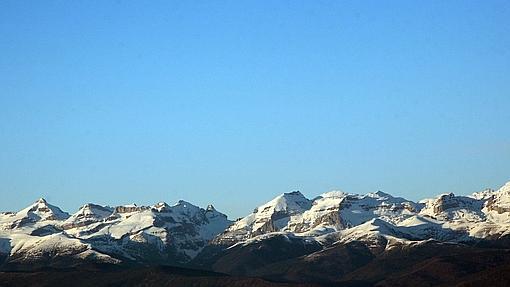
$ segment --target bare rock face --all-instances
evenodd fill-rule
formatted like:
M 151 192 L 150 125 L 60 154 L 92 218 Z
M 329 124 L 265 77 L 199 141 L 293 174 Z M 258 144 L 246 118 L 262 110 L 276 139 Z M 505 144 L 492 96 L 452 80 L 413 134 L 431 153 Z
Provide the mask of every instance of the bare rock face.
M 118 213 L 129 213 L 142 211 L 150 209 L 150 207 L 142 206 L 137 206 L 134 204 L 132 205 L 119 206 L 115 207 L 115 212 Z
M 333 226 L 339 227 L 339 229 L 343 229 L 347 226 L 343 223 L 339 215 L 338 211 L 337 211 L 333 209 L 332 211 L 319 217 L 315 220 L 311 226 L 312 229 L 320 225 Z
M 252 237 L 259 235 L 269 233 L 278 231 L 274 224 L 274 221 L 271 219 L 262 224 L 262 225 L 251 234 Z
M 440 196 L 437 200 L 433 207 L 434 214 L 435 213 L 440 213 L 448 209 L 456 208 L 460 205 L 459 201 L 455 199 L 455 197 L 453 193 L 448 194 Z

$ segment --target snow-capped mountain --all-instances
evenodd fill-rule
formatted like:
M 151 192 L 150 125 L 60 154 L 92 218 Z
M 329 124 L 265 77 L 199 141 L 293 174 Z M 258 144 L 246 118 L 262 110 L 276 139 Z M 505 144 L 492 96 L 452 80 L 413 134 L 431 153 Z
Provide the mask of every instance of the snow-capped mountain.
M 42 197 L 35 202 L 31 205 L 20 211 L 15 213 L 4 213 L 0 218 L 0 229 L 8 229 L 21 228 L 35 224 L 45 222 L 56 222 L 67 219 L 70 215 L 68 213 L 64 212 L 57 207 L 47 203 Z
M 283 194 L 255 209 L 253 213 L 237 221 L 211 242 L 211 246 L 223 246 L 225 255 L 217 252 L 217 248 L 208 247 L 209 250 L 216 250 L 216 256 L 222 258 L 237 250 L 254 244 L 257 246 L 263 242 L 272 240 L 281 243 L 292 238 L 292 242 L 301 241 L 303 245 L 317 244 L 326 249 L 333 245 L 363 242 L 372 248 L 383 249 L 405 246 L 413 246 L 418 243 L 434 241 L 458 244 L 476 244 L 481 240 L 492 240 L 505 237 L 510 231 L 510 210 L 505 209 L 510 205 L 510 183 L 496 191 L 490 190 L 475 193 L 469 196 L 457 196 L 451 193 L 442 194 L 435 198 L 415 202 L 380 192 L 359 195 L 336 191 L 325 193 L 312 200 L 306 199 L 301 193 Z M 236 246 L 235 250 L 230 246 Z
M 332 191 L 321 195 L 313 200 L 306 199 L 300 192 L 284 193 L 265 204 L 255 209 L 253 213 L 237 221 L 222 234 L 215 239 L 214 243 L 229 244 L 245 240 L 264 234 L 275 232 L 290 232 L 304 237 L 316 236 L 350 228 L 361 224 L 375 218 L 379 218 L 392 223 L 397 223 L 415 214 L 421 206 L 411 201 L 401 198 L 397 198 L 383 192 L 369 193 L 365 195 L 350 194 L 338 191 Z
M 59 265 L 60 259 L 68 263 L 83 261 L 93 262 L 116 263 L 124 261 L 147 262 L 156 262 L 171 261 L 175 264 L 183 264 L 190 260 L 215 236 L 227 228 L 231 223 L 225 215 L 215 210 L 211 205 L 204 209 L 184 201 L 180 201 L 172 206 L 165 203 L 160 203 L 150 206 L 125 205 L 112 208 L 89 203 L 83 206 L 75 213 L 71 215 L 48 203 L 43 199 L 39 199 L 32 205 L 16 213 L 0 213 L 0 256 L 7 254 L 4 264 L 11 267 L 29 263 Z
M 415 202 L 379 191 L 361 195 L 335 191 L 324 193 L 314 199 L 308 199 L 298 191 L 284 193 L 254 209 L 252 213 L 234 222 L 229 221 L 225 215 L 217 211 L 212 205 L 202 208 L 182 200 L 172 205 L 162 202 L 150 206 L 124 205 L 112 207 L 89 203 L 80 207 L 77 212 L 71 215 L 41 199 L 21 211 L 0 213 L 0 263 L 10 268 L 23 268 L 27 263 L 54 266 L 73 265 L 81 262 L 162 264 L 204 266 L 221 272 L 245 267 L 228 266 L 239 256 L 245 256 L 244 261 L 264 262 L 270 258 L 282 260 L 305 255 L 317 258 L 328 253 L 331 248 L 353 244 L 362 244 L 374 252 L 414 246 L 431 242 L 467 245 L 505 238 L 510 234 L 510 182 L 497 190 L 488 189 L 465 197 L 448 193 L 442 194 L 434 198 Z M 300 246 L 304 249 L 295 250 Z
M 254 236 L 278 231 L 286 227 L 293 217 L 303 213 L 311 207 L 312 201 L 304 197 L 299 191 L 294 191 L 296 192 L 285 193 L 262 205 L 254 209 L 253 213 L 239 220 L 229 227 L 223 235 L 219 238 L 217 240 L 225 243 L 230 242 L 232 243 L 248 239 Z
M 406 260 L 415 264 L 437 255 L 436 250 L 457 256 L 458 252 L 469 252 L 481 246 L 485 248 L 507 248 L 510 232 L 510 212 L 505 209 L 506 203 L 510 201 L 510 183 L 496 191 L 486 190 L 467 196 L 457 196 L 450 193 L 416 202 L 378 192 L 359 195 L 336 191 L 325 193 L 309 201 L 301 194 L 283 194 L 255 209 L 253 213 L 239 220 L 218 236 L 193 260 L 200 267 L 239 276 L 264 276 L 279 280 L 336 281 L 342 276 L 342 272 L 351 272 L 359 268 L 369 268 L 359 274 L 369 274 L 385 265 L 407 267 Z M 369 266 L 371 261 L 381 261 L 383 265 Z M 376 271 L 384 275 L 386 271 Z
M 53 266 L 60 267 L 69 266 L 73 264 L 79 264 L 84 261 L 91 262 L 116 263 L 120 261 L 97 251 L 89 244 L 62 232 L 62 223 L 69 218 L 69 214 L 57 207 L 48 203 L 41 198 L 26 208 L 16 213 L 13 212 L 3 213 L 0 217 L 0 259 L 4 255 L 5 260 L 4 264 L 8 264 L 13 268 L 26 268 L 27 265 L 31 268 L 38 266 Z

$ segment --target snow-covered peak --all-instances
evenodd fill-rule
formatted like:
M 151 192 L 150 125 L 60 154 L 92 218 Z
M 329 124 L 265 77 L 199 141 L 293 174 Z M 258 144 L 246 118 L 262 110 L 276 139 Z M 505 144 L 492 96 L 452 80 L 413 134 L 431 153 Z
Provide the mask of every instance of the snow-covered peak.
M 333 190 L 328 192 L 327 192 L 320 195 L 316 200 L 319 198 L 343 198 L 350 194 L 341 191 L 335 190 Z
M 487 200 L 495 195 L 496 191 L 492 189 L 489 188 L 482 191 L 473 193 L 470 197 L 480 200 Z
M 172 211 L 178 214 L 183 214 L 187 216 L 193 216 L 200 212 L 201 208 L 188 202 L 183 200 L 179 200 L 177 203 L 172 206 L 171 207 Z
M 40 204 L 38 203 L 43 204 L 47 204 L 47 201 L 43 198 L 42 197 L 38 199 L 33 203 L 35 203 Z
M 96 222 L 101 221 L 112 215 L 114 209 L 110 207 L 106 206 L 102 206 L 90 203 L 89 203 L 82 206 L 76 213 L 72 215 L 65 221 L 63 225 L 64 229 L 74 228 L 84 226 Z
M 493 211 L 497 212 L 499 214 L 510 212 L 510 182 L 508 182 L 495 192 L 492 195 L 487 201 L 486 205 L 486 209 L 488 212 Z
M 59 207 L 49 204 L 44 198 L 40 198 L 31 205 L 20 211 L 16 213 L 16 215 L 28 218 L 34 221 L 57 220 L 63 220 L 68 218 L 69 214 L 62 211 Z
M 170 208 L 170 206 L 165 202 L 158 202 L 152 206 L 153 209 L 159 212 L 164 212 L 169 210 Z
M 253 213 L 237 221 L 226 230 L 218 239 L 219 242 L 233 242 L 250 238 L 262 234 L 270 232 L 274 232 L 285 228 L 293 216 L 297 216 L 310 208 L 313 202 L 308 199 L 299 191 L 292 192 L 284 193 L 276 197 L 270 201 L 254 209 Z
M 409 200 L 398 197 L 394 197 L 389 194 L 379 191 L 362 195 L 348 195 L 342 200 L 340 214 L 341 222 L 344 228 L 348 228 L 353 226 L 357 226 L 374 218 L 379 218 L 392 223 L 397 223 L 415 214 L 419 208 L 419 205 Z
M 113 211 L 113 209 L 112 208 L 107 206 L 103 206 L 91 203 L 87 203 L 89 204 L 86 204 L 81 207 L 80 208 L 76 214 L 91 215 L 102 217 L 106 217 L 110 215 Z
M 391 195 L 381 191 L 376 191 L 378 192 L 372 192 L 367 194 L 366 196 L 369 197 L 379 199 L 384 199 L 395 198 Z
M 446 193 L 440 195 L 436 198 L 423 201 L 426 205 L 421 209 L 420 214 L 440 220 L 480 221 L 485 217 L 481 210 L 485 201 L 471 197 L 463 196 L 456 196 L 452 193 Z
M 498 190 L 498 193 L 505 193 L 510 194 L 510 181 L 509 181 Z
M 311 201 L 304 196 L 301 192 L 297 191 L 292 191 L 294 192 L 284 193 L 276 197 L 272 200 L 261 206 L 257 208 L 255 213 L 262 214 L 267 214 L 271 215 L 275 212 L 284 212 L 289 214 L 293 214 L 308 209 L 311 205 Z
M 70 215 L 68 213 L 64 212 L 59 208 L 55 206 L 50 204 L 41 197 L 29 206 L 15 213 L 7 213 L 2 215 L 0 219 L 0 229 L 9 229 L 20 228 L 29 226 L 33 226 L 40 222 L 44 222 L 59 221 L 67 219 Z
M 340 230 L 343 226 L 339 214 L 342 202 L 349 194 L 339 191 L 333 191 L 325 193 L 314 199 L 310 208 L 299 215 L 293 216 L 287 226 L 284 230 L 301 233 L 314 230 L 318 232 L 328 232 L 331 230 Z

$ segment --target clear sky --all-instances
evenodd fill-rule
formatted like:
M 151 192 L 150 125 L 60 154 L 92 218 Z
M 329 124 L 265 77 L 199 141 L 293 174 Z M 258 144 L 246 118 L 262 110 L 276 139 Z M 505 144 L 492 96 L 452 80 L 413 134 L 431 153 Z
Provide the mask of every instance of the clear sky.
M 148 204 L 164 201 L 171 203 L 183 199 L 205 207 L 209 202 L 232 217 L 248 214 L 258 205 L 285 191 L 300 190 L 310 198 L 334 188 L 357 194 L 380 190 L 415 200 L 446 192 L 465 194 L 488 187 L 497 188 L 510 179 L 510 1 L 143 1 L 0 1 L 0 210 L 17 210 L 42 197 L 72 213 L 85 202 L 113 205 L 129 203 Z

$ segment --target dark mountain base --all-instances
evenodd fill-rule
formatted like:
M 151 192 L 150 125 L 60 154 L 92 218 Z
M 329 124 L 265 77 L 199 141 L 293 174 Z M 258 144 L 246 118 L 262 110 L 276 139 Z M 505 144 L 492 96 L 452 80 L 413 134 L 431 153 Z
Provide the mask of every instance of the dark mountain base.
M 278 258 L 269 254 L 274 253 L 283 254 L 267 247 L 266 242 L 262 242 L 243 247 L 232 248 L 224 251 L 210 268 L 213 270 L 245 277 L 263 278 L 267 280 L 282 282 L 308 282 L 329 284 L 336 283 L 340 286 L 494 286 L 510 286 L 510 254 L 510 249 L 486 241 L 478 246 L 437 242 L 432 241 L 420 244 L 395 246 L 388 248 L 383 241 L 376 245 L 365 242 L 352 242 L 345 244 L 336 244 L 325 249 L 302 256 L 293 256 L 287 252 L 288 256 Z M 263 252 L 266 248 L 271 252 Z M 483 283 L 490 281 L 490 285 Z
M 106 286 L 164 286 L 181 287 L 226 286 L 239 287 L 321 287 L 326 285 L 310 284 L 284 283 L 272 282 L 258 278 L 238 277 L 234 277 L 219 273 L 190 269 L 171 267 L 148 267 L 146 268 L 131 268 L 125 269 L 111 268 L 107 268 L 103 270 L 92 270 L 96 268 L 74 269 L 48 269 L 31 272 L 0 272 L 0 286 L 5 287 L 32 286 L 30 287 L 57 286 L 93 286 L 97 287 Z
M 503 248 L 505 242 L 481 242 L 475 245 L 456 244 L 432 241 L 409 245 L 396 245 L 388 246 L 384 240 L 365 242 L 358 241 L 345 244 L 335 244 L 316 252 L 316 246 L 303 244 L 299 241 L 289 241 L 285 244 L 279 237 L 271 241 L 263 241 L 245 246 L 241 245 L 225 250 L 211 250 L 209 260 L 198 269 L 164 266 L 143 267 L 134 263 L 121 265 L 107 264 L 83 264 L 73 268 L 60 268 L 50 267 L 34 269 L 37 265 L 27 264 L 15 269 L 8 269 L 11 265 L 0 266 L 0 286 L 171 286 L 175 287 L 184 286 L 306 286 L 315 287 L 338 286 L 504 286 L 510 286 L 510 248 Z M 215 271 L 205 271 L 206 267 Z

